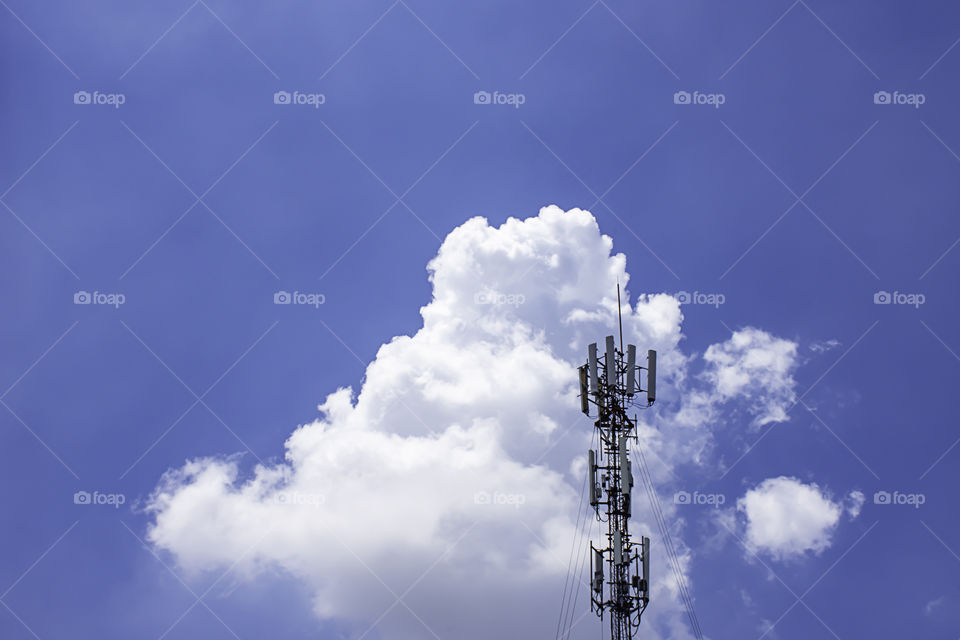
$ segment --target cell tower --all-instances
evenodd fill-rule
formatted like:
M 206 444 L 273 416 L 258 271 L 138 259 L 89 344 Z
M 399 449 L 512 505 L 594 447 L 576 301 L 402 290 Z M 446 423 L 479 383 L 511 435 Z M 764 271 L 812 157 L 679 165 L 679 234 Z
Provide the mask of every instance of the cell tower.
M 649 600 L 650 539 L 642 536 L 636 543 L 630 537 L 627 523 L 631 515 L 631 491 L 633 480 L 628 442 L 637 439 L 637 421 L 628 415 L 628 406 L 652 406 L 656 392 L 656 351 L 647 351 L 647 367 L 636 366 L 636 346 L 628 345 L 624 354 L 621 329 L 620 349 L 616 348 L 613 336 L 606 336 L 605 355 L 598 355 L 597 343 L 588 345 L 588 363 L 579 368 L 581 411 L 589 417 L 591 404 L 595 406 L 597 418 L 595 422 L 600 444 L 597 451 L 590 450 L 588 454 L 588 479 L 589 499 L 599 521 L 607 523 L 606 544 L 597 549 L 591 544 L 591 608 L 602 619 L 609 611 L 611 640 L 625 640 L 633 638 Z M 646 370 L 646 389 L 639 389 L 637 375 L 640 370 Z M 646 393 L 646 403 L 641 405 L 633 399 L 638 392 Z

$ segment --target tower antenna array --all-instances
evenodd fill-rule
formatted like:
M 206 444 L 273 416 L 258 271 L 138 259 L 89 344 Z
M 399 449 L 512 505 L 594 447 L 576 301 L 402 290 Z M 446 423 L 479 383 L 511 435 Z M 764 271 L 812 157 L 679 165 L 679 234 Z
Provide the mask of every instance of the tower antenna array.
M 641 535 L 635 542 L 629 532 L 628 523 L 631 513 L 631 492 L 633 481 L 629 452 L 629 440 L 637 441 L 637 421 L 627 413 L 629 407 L 649 407 L 654 403 L 656 395 L 656 351 L 647 351 L 647 367 L 636 365 L 636 347 L 630 343 L 623 352 L 621 320 L 620 350 L 615 347 L 614 336 L 606 336 L 604 353 L 600 354 L 596 343 L 589 344 L 587 363 L 579 368 L 581 411 L 589 417 L 591 404 L 595 409 L 596 420 L 594 424 L 599 436 L 599 449 L 588 451 L 588 479 L 589 499 L 599 521 L 607 524 L 606 540 L 595 547 L 591 541 L 591 572 L 590 576 L 591 608 L 603 620 L 605 614 L 609 614 L 611 640 L 627 640 L 633 638 L 649 601 L 650 538 Z M 646 371 L 646 389 L 640 389 L 639 371 Z M 634 399 L 638 393 L 646 393 L 645 404 Z M 619 288 L 618 284 L 618 318 L 619 314 Z

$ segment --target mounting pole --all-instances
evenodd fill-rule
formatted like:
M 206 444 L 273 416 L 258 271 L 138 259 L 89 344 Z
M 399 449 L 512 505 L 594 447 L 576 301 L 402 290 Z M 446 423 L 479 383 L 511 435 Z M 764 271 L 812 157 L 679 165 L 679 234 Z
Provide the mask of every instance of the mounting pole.
M 619 338 L 620 351 L 623 352 L 623 337 L 622 322 L 621 303 L 619 282 L 617 282 L 617 290 L 618 312 Z

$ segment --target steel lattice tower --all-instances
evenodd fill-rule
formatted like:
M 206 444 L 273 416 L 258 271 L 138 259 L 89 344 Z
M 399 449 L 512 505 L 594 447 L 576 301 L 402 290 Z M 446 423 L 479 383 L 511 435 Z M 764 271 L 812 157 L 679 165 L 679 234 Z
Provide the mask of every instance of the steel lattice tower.
M 633 398 L 639 390 L 646 393 L 646 406 L 652 405 L 655 399 L 656 375 L 656 351 L 648 351 L 646 368 L 636 366 L 636 347 L 628 344 L 626 352 L 616 348 L 613 336 L 607 336 L 605 354 L 598 357 L 596 342 L 588 346 L 588 363 L 580 367 L 581 410 L 590 416 L 590 405 L 595 405 L 597 418 L 595 422 L 600 444 L 597 451 L 590 450 L 588 457 L 588 479 L 590 503 L 599 521 L 607 523 L 606 544 L 597 549 L 591 544 L 591 608 L 602 618 L 609 611 L 611 640 L 626 640 L 633 638 L 649 599 L 649 573 L 650 539 L 642 536 L 635 542 L 631 538 L 628 525 L 631 514 L 631 491 L 633 484 L 630 456 L 629 440 L 637 440 L 637 421 L 628 414 L 628 407 L 638 405 Z M 647 371 L 646 390 L 637 387 L 637 373 L 640 369 Z

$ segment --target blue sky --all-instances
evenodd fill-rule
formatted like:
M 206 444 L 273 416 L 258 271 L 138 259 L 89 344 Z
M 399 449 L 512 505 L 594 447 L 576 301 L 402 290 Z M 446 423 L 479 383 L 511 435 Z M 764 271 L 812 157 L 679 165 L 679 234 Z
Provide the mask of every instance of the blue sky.
M 418 1 L 241 6 L 225 2 L 42 4 L 5 0 L 1 9 L 3 150 L 0 154 L 0 288 L 2 496 L 7 516 L 0 527 L 0 635 L 5 638 L 161 637 L 219 574 L 181 581 L 171 558 L 141 546 L 152 518 L 141 509 L 164 472 L 191 458 L 246 452 L 248 461 L 277 459 L 292 429 L 317 418 L 316 405 L 340 386 L 359 388 L 366 366 L 393 336 L 416 333 L 431 292 L 425 268 L 448 233 L 476 215 L 497 226 L 511 217 L 534 217 L 542 205 L 589 209 L 627 261 L 632 293 L 722 294 L 723 305 L 684 304 L 683 351 L 694 355 L 749 325 L 798 343 L 797 404 L 784 424 L 717 431 L 716 461 L 724 470 L 680 468 L 683 486 L 735 497 L 769 477 L 786 475 L 829 487 L 836 498 L 855 488 L 868 496 L 861 515 L 837 528 L 828 550 L 766 567 L 732 541 L 708 550 L 711 514 L 689 514 L 687 543 L 699 549 L 689 576 L 700 622 L 709 637 L 754 637 L 804 595 L 768 637 L 956 637 L 960 540 L 953 488 L 960 477 L 952 383 L 960 370 L 958 314 L 960 127 L 956 114 L 960 12 L 948 2 L 649 3 L 604 2 L 448 5 Z M 309 593 L 290 578 L 251 581 L 227 577 L 169 631 L 166 638 L 233 637 L 338 637 L 344 626 L 312 616 Z M 322 307 L 272 304 L 280 290 L 323 294 Z M 78 490 L 124 495 L 121 507 L 73 504 Z M 877 491 L 925 495 L 923 507 L 873 504 Z M 124 295 L 121 306 L 73 303 L 79 291 Z M 274 103 L 277 91 L 323 94 L 323 105 Z M 875 304 L 876 293 L 922 294 L 923 304 Z M 477 91 L 522 96 L 522 105 L 475 103 Z M 77 91 L 101 97 L 124 104 L 84 104 Z

